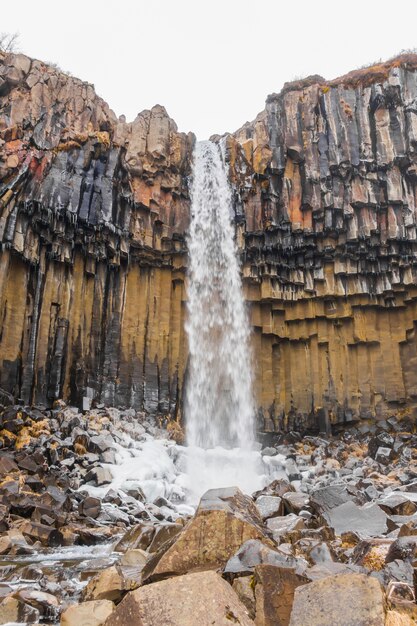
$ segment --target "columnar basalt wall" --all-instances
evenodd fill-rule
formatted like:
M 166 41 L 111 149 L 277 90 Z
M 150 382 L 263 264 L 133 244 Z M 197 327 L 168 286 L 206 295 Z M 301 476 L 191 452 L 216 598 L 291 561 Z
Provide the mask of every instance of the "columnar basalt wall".
M 358 71 L 329 83 L 317 76 L 286 85 L 280 94 L 269 96 L 263 113 L 232 135 L 214 139 L 223 142 L 234 192 L 237 239 L 242 261 L 244 285 L 253 327 L 254 365 L 260 429 L 328 428 L 330 423 L 384 417 L 401 410 L 412 414 L 417 407 L 417 190 L 417 56 L 405 55 L 390 62 Z M 180 413 L 187 354 L 184 326 L 186 307 L 186 236 L 190 206 L 188 190 L 194 135 L 180 133 L 162 106 L 140 113 L 132 124 L 116 117 L 91 86 L 24 55 L 0 55 L 0 387 L 25 400 L 49 403 L 60 396 L 80 405 L 83 399 L 159 412 Z
M 118 118 L 95 93 L 93 87 L 23 55 L 0 55 L 0 377 L 0 386 L 26 401 L 49 402 L 60 396 L 79 404 L 83 398 L 93 398 L 111 405 L 128 405 L 151 411 L 175 411 L 179 401 L 184 369 L 184 233 L 188 226 L 189 206 L 187 183 L 194 136 L 178 133 L 175 124 L 160 105 L 139 114 L 132 124 Z
M 405 55 L 387 63 L 357 71 L 330 83 L 316 75 L 298 83 L 286 84 L 281 94 L 269 96 L 264 113 L 225 140 L 235 194 L 238 226 L 247 296 L 252 305 L 258 398 L 266 430 L 320 425 L 327 429 L 330 423 L 370 417 L 382 418 L 402 410 L 414 412 L 417 399 L 417 350 L 415 329 L 417 321 L 417 241 L 416 237 L 417 175 L 417 56 Z

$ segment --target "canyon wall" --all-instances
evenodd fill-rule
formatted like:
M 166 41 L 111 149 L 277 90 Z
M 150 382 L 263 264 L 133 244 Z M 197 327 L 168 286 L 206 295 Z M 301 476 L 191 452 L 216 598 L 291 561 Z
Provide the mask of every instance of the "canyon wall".
M 417 255 L 416 209 L 417 153 L 417 56 L 405 55 L 385 64 L 357 71 L 329 83 L 317 76 L 285 86 L 280 94 L 268 97 L 265 111 L 234 134 L 213 140 L 223 142 L 235 199 L 235 220 L 245 288 L 253 327 L 254 365 L 260 429 L 270 430 L 313 427 L 328 428 L 330 423 L 365 418 L 382 418 L 400 411 L 413 413 L 417 405 Z M 0 387 L 27 401 L 49 403 L 60 396 L 76 404 L 94 401 L 180 415 L 187 356 L 184 322 L 186 311 L 186 237 L 189 215 L 188 181 L 194 136 L 180 133 L 162 106 L 140 113 L 132 124 L 116 117 L 89 85 L 23 55 L 0 55 Z
M 183 328 L 184 292 L 184 233 L 188 225 L 189 205 L 187 182 L 194 136 L 181 134 L 162 106 L 140 113 L 132 124 L 118 118 L 95 93 L 93 87 L 23 55 L 2 55 L 0 69 L 0 386 L 25 401 L 49 403 L 60 396 L 78 405 L 93 398 L 106 404 L 132 406 L 152 412 L 177 410 L 186 353 Z
M 417 406 L 417 232 L 417 55 L 404 55 L 384 64 L 353 72 L 329 83 L 317 75 L 285 86 L 280 94 L 268 96 L 266 108 L 257 119 L 226 139 L 232 179 L 235 189 L 239 236 L 247 298 L 252 303 L 258 399 L 266 430 L 319 425 L 324 430 L 332 423 L 364 418 L 383 418 L 403 410 L 412 414 Z

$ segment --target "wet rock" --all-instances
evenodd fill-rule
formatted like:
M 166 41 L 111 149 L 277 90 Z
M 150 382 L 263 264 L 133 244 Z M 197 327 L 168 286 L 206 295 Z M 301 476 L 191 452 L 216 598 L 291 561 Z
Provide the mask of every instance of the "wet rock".
M 273 549 L 258 540 L 247 540 L 239 549 L 227 562 L 223 570 L 223 575 L 231 580 L 237 576 L 246 576 L 254 572 L 256 566 L 262 564 L 267 564 L 282 567 L 291 568 L 300 572 L 304 571 L 308 565 L 304 559 L 295 557 L 280 550 L 280 548 Z
M 221 626 L 229 626 L 234 623 L 244 626 L 249 626 L 253 625 L 246 608 L 239 600 L 232 587 L 213 571 L 206 571 L 179 576 L 151 584 L 129 593 L 106 621 L 104 626 L 152 626 L 156 624 L 170 624 L 170 626 L 190 626 L 215 624 Z
M 115 606 L 113 602 L 106 600 L 98 600 L 96 601 L 84 602 L 78 605 L 71 606 L 62 613 L 61 618 L 60 626 L 102 626 L 106 620 L 112 613 Z
M 86 483 L 91 482 L 96 486 L 100 486 L 112 483 L 113 478 L 111 472 L 108 468 L 100 467 L 100 466 L 92 469 L 87 473 L 84 479 Z
M 39 611 L 31 606 L 12 596 L 8 596 L 0 602 L 0 624 L 17 623 L 21 623 L 30 624 L 38 622 L 40 615 Z
M 34 541 L 40 541 L 44 546 L 51 547 L 55 547 L 63 545 L 63 536 L 60 531 L 53 527 L 28 521 L 27 521 L 19 527 L 24 537 L 28 537 Z
M 367 504 L 360 507 L 350 501 L 331 509 L 322 515 L 332 529 L 334 529 L 335 534 L 340 536 L 343 533 L 355 529 L 356 532 L 365 537 L 380 536 L 387 532 L 387 516 L 376 504 Z
M 294 593 L 296 588 L 309 582 L 307 578 L 298 574 L 294 570 L 287 568 L 277 567 L 273 565 L 263 564 L 255 566 L 255 582 L 256 618 L 255 623 L 264 626 L 289 626 L 294 597 Z
M 78 510 L 81 515 L 95 519 L 98 517 L 101 511 L 101 502 L 99 498 L 88 496 L 80 502 Z
M 157 552 L 166 542 L 170 540 L 176 536 L 182 531 L 184 527 L 180 524 L 165 524 L 157 526 L 154 533 L 152 540 L 148 548 L 149 553 Z
M 36 609 L 39 613 L 39 614 L 45 618 L 50 618 L 54 619 L 57 615 L 58 611 L 59 603 L 56 597 L 52 594 L 37 590 L 23 589 L 16 593 L 14 597 L 20 601 Z
M 127 591 L 134 588 L 134 586 L 130 586 L 123 576 L 123 575 L 120 569 L 114 565 L 101 571 L 89 581 L 82 593 L 82 597 L 83 601 L 103 600 L 108 600 L 114 602 L 120 602 Z M 139 586 L 141 581 L 138 578 L 136 586 Z
M 286 493 L 290 491 L 295 491 L 294 486 L 286 480 L 281 479 L 277 479 L 271 483 L 263 489 L 253 494 L 255 499 L 263 495 L 281 497 Z
M 277 517 L 271 518 L 267 520 L 267 527 L 271 532 L 274 539 L 276 543 L 280 543 L 283 537 L 289 533 L 293 531 L 300 530 L 305 527 L 305 521 L 306 520 L 292 513 L 282 517 Z
M 262 495 L 256 499 L 255 503 L 263 521 L 269 518 L 278 516 L 283 515 L 284 511 L 283 503 L 281 498 L 277 496 Z
M 357 499 L 356 494 L 350 492 L 348 486 L 345 484 L 341 483 L 339 484 L 331 485 L 316 489 L 310 494 L 310 501 L 312 506 L 317 513 L 321 515 L 347 502 L 351 501 L 355 502 Z
M 152 541 L 152 539 L 155 533 L 155 527 L 147 524 L 137 524 L 129 529 L 117 543 L 113 549 L 117 552 L 126 552 L 127 550 L 139 548 L 144 550 L 148 549 Z
M 353 626 L 384 626 L 385 618 L 384 595 L 380 584 L 376 579 L 360 574 L 340 574 L 333 577 L 320 580 L 298 587 L 295 591 L 293 608 L 290 621 L 290 626 L 299 626 L 304 623 L 313 626 Z
M 308 507 L 309 503 L 309 496 L 300 492 L 289 492 L 284 494 L 282 499 L 287 513 L 293 513 L 299 515 L 300 512 Z
M 179 534 L 169 544 L 165 543 L 160 550 L 147 565 L 144 572 L 144 580 L 150 581 L 160 579 L 170 573 L 180 574 L 198 569 L 211 569 L 224 566 L 230 557 L 235 553 L 242 543 L 249 539 L 260 539 L 267 544 L 271 542 L 267 536 L 256 508 L 251 499 L 243 495 L 237 487 L 206 491 L 201 500 L 195 515 Z

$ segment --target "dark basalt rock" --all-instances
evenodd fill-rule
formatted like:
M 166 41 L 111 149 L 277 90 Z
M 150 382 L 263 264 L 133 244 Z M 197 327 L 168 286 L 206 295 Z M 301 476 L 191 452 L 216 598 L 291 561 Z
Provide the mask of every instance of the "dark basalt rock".
M 281 568 L 289 568 L 301 573 L 307 568 L 308 564 L 304 559 L 299 558 L 286 554 L 278 549 L 272 549 L 258 540 L 247 540 L 239 549 L 236 554 L 231 557 L 226 564 L 223 570 L 223 575 L 232 581 L 235 576 L 245 576 L 254 572 L 256 567 L 261 564 L 266 564 Z
M 354 502 L 350 501 L 331 509 L 323 514 L 329 526 L 334 529 L 335 534 L 340 536 L 344 532 L 354 529 L 360 535 L 364 537 L 380 536 L 387 532 L 387 516 L 376 504 L 369 504 L 359 507 Z

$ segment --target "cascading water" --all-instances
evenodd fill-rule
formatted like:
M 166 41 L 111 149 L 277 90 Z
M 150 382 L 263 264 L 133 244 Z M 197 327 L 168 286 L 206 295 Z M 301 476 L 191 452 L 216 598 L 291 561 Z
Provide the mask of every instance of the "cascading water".
M 253 403 L 249 339 L 250 333 L 244 302 L 232 221 L 232 198 L 226 172 L 218 146 L 210 141 L 197 142 L 194 154 L 194 167 L 191 195 L 192 201 L 190 230 L 188 239 L 189 253 L 188 319 L 187 330 L 189 343 L 190 365 L 186 402 L 187 439 L 189 444 L 205 448 L 212 448 L 216 446 L 250 448 L 254 433 L 254 407 Z
M 234 235 L 231 193 L 219 147 L 210 141 L 196 144 L 192 188 L 192 216 L 188 238 L 189 252 L 188 318 L 187 329 L 189 341 L 190 363 L 186 397 L 186 412 L 187 446 L 180 446 L 168 440 L 166 432 L 153 428 L 156 437 L 145 431 L 135 439 L 130 439 L 129 430 L 118 438 L 116 464 L 109 467 L 113 477 L 112 483 L 103 487 L 89 487 L 89 492 L 102 497 L 109 488 L 127 491 L 138 488 L 144 493 L 147 502 L 153 503 L 163 496 L 172 508 L 162 507 L 172 520 L 191 513 L 206 489 L 237 485 L 248 495 L 276 478 L 285 476 L 282 456 L 262 456 L 254 440 L 254 404 L 252 395 L 250 333 L 244 302 Z M 128 425 L 121 423 L 120 428 L 125 429 Z
M 254 406 L 252 392 L 250 332 L 242 289 L 236 245 L 234 239 L 233 215 L 231 191 L 219 147 L 210 141 L 196 143 L 191 191 L 192 204 L 190 229 L 188 238 L 189 254 L 188 315 L 187 329 L 190 359 L 186 396 L 187 461 L 190 493 L 197 497 L 207 488 L 236 485 L 249 492 L 259 487 L 260 476 L 263 472 L 261 457 L 254 449 Z

